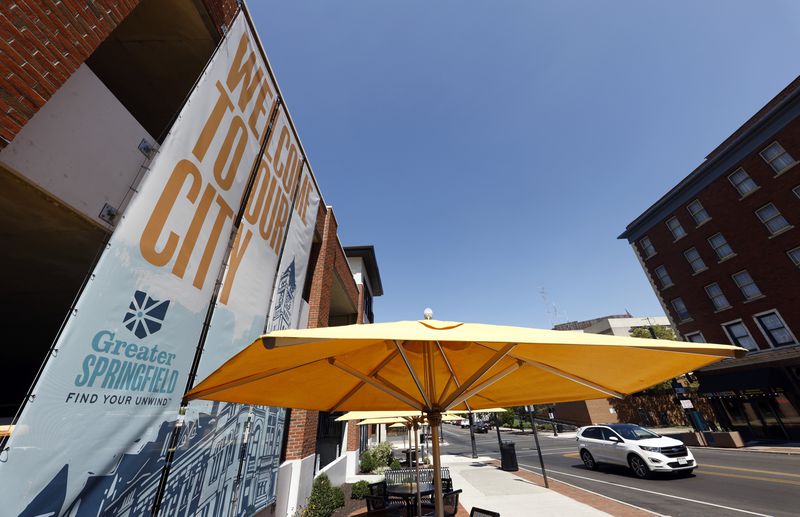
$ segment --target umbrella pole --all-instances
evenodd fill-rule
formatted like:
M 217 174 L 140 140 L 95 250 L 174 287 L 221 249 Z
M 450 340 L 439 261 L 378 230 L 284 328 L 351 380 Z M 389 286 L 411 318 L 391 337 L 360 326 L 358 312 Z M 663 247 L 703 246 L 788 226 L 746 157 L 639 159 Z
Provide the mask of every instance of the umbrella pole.
M 530 410 L 528 411 L 532 426 L 532 429 L 539 459 L 543 477 L 544 481 L 545 488 L 549 488 L 549 486 L 546 472 L 542 454 L 537 431 L 534 416 Z
M 428 420 L 432 435 L 433 461 L 435 498 L 434 500 L 436 517 L 443 517 L 443 499 L 441 473 L 440 448 L 439 439 L 439 426 L 441 422 L 441 414 L 437 412 L 427 414 Z
M 420 480 L 419 469 L 420 454 L 419 447 L 419 436 L 418 432 L 419 426 L 415 420 L 414 425 L 415 451 L 416 486 L 417 515 L 420 516 L 422 515 L 422 510 L 419 484 Z

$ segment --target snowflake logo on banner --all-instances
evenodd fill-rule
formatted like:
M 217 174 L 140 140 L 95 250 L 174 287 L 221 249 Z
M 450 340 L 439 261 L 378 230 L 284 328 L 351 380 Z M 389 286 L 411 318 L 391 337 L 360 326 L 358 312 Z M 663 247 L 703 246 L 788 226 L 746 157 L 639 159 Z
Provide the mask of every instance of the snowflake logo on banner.
M 153 299 L 144 292 L 137 290 L 126 314 L 123 320 L 124 325 L 135 334 L 138 338 L 142 339 L 160 330 L 164 321 L 170 301 L 168 300 L 161 301 Z

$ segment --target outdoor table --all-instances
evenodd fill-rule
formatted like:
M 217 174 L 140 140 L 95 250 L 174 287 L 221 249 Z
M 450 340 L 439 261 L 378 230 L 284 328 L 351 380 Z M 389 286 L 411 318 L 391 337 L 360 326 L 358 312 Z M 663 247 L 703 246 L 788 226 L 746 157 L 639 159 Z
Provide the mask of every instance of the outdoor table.
M 402 498 L 406 504 L 407 516 L 412 517 L 416 508 L 417 482 L 407 482 L 391 485 L 387 485 L 386 491 L 388 495 Z M 419 490 L 420 496 L 430 495 L 434 493 L 434 484 L 424 482 L 419 484 Z

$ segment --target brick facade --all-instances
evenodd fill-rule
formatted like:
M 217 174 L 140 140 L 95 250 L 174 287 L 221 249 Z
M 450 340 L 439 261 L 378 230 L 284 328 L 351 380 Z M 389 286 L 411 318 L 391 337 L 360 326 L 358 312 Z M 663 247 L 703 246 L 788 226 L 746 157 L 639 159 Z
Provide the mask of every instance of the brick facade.
M 9 2 L 0 2 L 0 149 L 10 142 L 27 122 L 94 51 L 111 32 L 138 4 L 140 0 L 95 0 L 91 2 L 71 1 L 18 0 Z
M 334 275 L 337 275 L 348 296 L 355 304 L 358 299 L 358 289 L 354 281 L 337 235 L 338 226 L 332 208 L 319 206 L 315 230 L 316 236 L 321 242 L 319 253 L 312 275 L 309 299 L 309 315 L 308 328 L 328 327 L 332 291 L 334 283 Z M 318 419 L 318 411 L 293 409 L 290 417 L 286 455 L 287 460 L 303 458 L 315 453 Z M 355 427 L 355 449 L 350 449 L 352 431 L 348 432 L 348 450 L 358 450 L 358 426 L 348 426 L 351 428 Z
M 760 349 L 769 349 L 770 345 L 753 320 L 752 315 L 777 308 L 790 330 L 800 333 L 800 301 L 796 294 L 800 289 L 800 272 L 787 255 L 787 251 L 800 246 L 800 198 L 791 190 L 800 184 L 800 167 L 794 166 L 778 176 L 758 153 L 775 140 L 796 159 L 800 158 L 800 119 L 795 119 L 781 130 L 764 140 L 744 159 L 734 164 L 696 196 L 712 219 L 697 227 L 684 204 L 649 229 L 646 234 L 657 251 L 655 255 L 643 261 L 649 277 L 656 279 L 655 267 L 664 266 L 674 285 L 664 288 L 656 283 L 659 293 L 682 336 L 700 331 L 708 342 L 729 343 L 729 339 L 721 325 L 741 317 Z M 796 227 L 772 237 L 754 211 L 771 202 L 790 223 Z M 742 270 L 748 271 L 764 296 L 747 302 L 731 276 Z M 741 166 L 760 187 L 743 198 L 727 178 Z M 731 258 L 720 261 L 708 241 L 710 237 L 720 232 L 736 254 Z M 718 283 L 732 308 L 716 311 L 704 288 L 714 282 Z M 683 253 L 693 247 L 698 251 L 708 269 L 695 274 Z M 665 224 L 672 217 L 676 217 L 688 234 L 676 241 Z M 679 297 L 684 301 L 691 318 L 682 322 L 669 302 Z M 641 257 L 645 255 L 638 239 L 635 244 Z

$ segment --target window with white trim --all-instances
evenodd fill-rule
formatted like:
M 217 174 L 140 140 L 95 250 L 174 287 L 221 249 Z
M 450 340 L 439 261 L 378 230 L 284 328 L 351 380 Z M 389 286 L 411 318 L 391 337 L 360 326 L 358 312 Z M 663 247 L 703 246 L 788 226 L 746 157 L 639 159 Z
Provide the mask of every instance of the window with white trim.
M 739 168 L 727 177 L 737 191 L 742 197 L 757 189 L 758 186 L 755 182 L 747 173 L 743 168 Z
M 796 266 L 800 267 L 800 247 L 797 247 L 788 251 L 787 250 L 787 254 L 792 261 Z
M 754 318 L 772 346 L 777 347 L 797 344 L 797 341 L 776 310 L 765 313 L 754 316 Z
M 699 225 L 712 218 L 711 217 L 702 205 L 699 200 L 695 200 L 687 205 L 687 209 L 692 217 L 696 224 Z
M 706 341 L 702 333 L 698 331 L 698 332 L 691 333 L 687 334 L 684 335 L 686 341 L 689 342 L 702 343 L 706 343 Z
M 734 254 L 733 250 L 724 237 L 721 233 L 717 233 L 709 238 L 708 241 L 711 246 L 714 250 L 720 260 L 727 258 Z
M 727 308 L 731 306 L 728 301 L 720 287 L 718 283 L 713 283 L 705 286 L 705 290 L 707 294 L 711 300 L 716 310 L 721 310 Z
M 758 346 L 753 338 L 750 334 L 745 324 L 741 320 L 737 320 L 722 325 L 730 341 L 733 345 L 740 346 L 748 350 L 757 350 Z
M 666 223 L 673 236 L 676 241 L 686 235 L 686 231 L 682 227 L 679 221 L 676 217 L 671 217 Z
M 644 236 L 639 242 L 643 254 L 645 259 L 649 258 L 656 254 L 656 251 L 649 238 L 650 237 Z
M 674 285 L 665 267 L 662 265 L 655 268 L 654 272 L 662 288 L 661 289 Z
M 773 203 L 770 203 L 756 210 L 756 214 L 760 220 L 767 228 L 769 232 L 773 235 L 785 229 L 790 226 L 789 222 L 785 219 Z
M 707 269 L 705 264 L 702 258 L 696 248 L 692 247 L 684 252 L 684 255 L 691 267 L 694 272 L 697 273 L 706 269 Z
M 792 191 L 799 199 L 800 197 L 800 185 L 794 187 Z
M 686 306 L 683 300 L 679 297 L 672 300 L 671 303 L 673 309 L 677 316 L 678 321 L 684 321 L 690 319 L 690 315 Z
M 754 299 L 763 295 L 746 269 L 732 275 L 734 281 L 741 291 L 746 300 Z
M 780 174 L 781 173 L 793 165 L 795 161 L 783 147 L 779 143 L 775 142 L 760 152 L 761 157 L 770 165 L 776 174 Z

